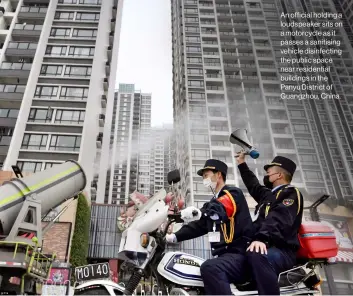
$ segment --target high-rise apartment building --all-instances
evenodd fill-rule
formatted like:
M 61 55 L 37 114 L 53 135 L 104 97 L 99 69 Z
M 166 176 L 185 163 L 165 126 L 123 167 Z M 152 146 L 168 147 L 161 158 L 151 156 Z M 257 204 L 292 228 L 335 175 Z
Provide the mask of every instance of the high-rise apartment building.
M 231 132 L 238 128 L 246 128 L 250 139 L 260 152 L 260 158 L 256 160 L 247 159 L 249 164 L 261 181 L 264 174 L 263 165 L 279 154 L 290 158 L 297 163 L 297 170 L 292 184 L 303 190 L 307 202 L 313 201 L 315 193 L 329 193 L 333 198 L 332 206 L 340 205 L 352 208 L 353 194 L 353 153 L 353 121 L 352 117 L 353 89 L 353 51 L 346 25 L 334 27 L 336 34 L 333 40 L 340 41 L 339 45 L 314 38 L 294 36 L 288 28 L 282 26 L 281 13 L 337 12 L 339 7 L 343 8 L 348 22 L 351 17 L 351 1 L 337 0 L 232 0 L 172 0 L 172 10 L 173 71 L 174 91 L 173 105 L 177 145 L 177 163 L 182 175 L 182 192 L 188 204 L 210 199 L 210 194 L 202 185 L 201 178 L 195 174 L 208 158 L 216 158 L 224 161 L 230 166 L 227 183 L 236 185 L 246 191 L 238 173 L 233 155 L 240 148 L 231 146 L 228 139 Z M 289 75 L 281 72 L 281 67 L 306 66 L 322 67 L 326 65 L 305 63 L 305 58 L 323 58 L 320 49 L 332 50 L 332 54 L 324 56 L 334 59 L 329 73 L 310 73 L 311 76 L 326 75 L 328 80 L 324 85 L 333 85 L 332 90 L 325 95 L 314 87 L 321 83 L 315 82 L 308 83 L 313 90 L 287 91 L 281 88 L 281 77 L 290 80 Z M 281 54 L 281 40 L 295 41 L 303 39 L 317 42 L 310 54 Z M 209 244 L 202 238 L 194 241 L 185 241 L 180 247 L 202 256 L 209 256 Z M 334 272 L 335 280 L 342 279 L 352 282 L 352 277 L 341 276 L 351 266 L 338 263 Z M 283 62 L 282 58 L 303 58 L 303 63 L 296 65 Z M 287 86 L 302 85 L 301 81 L 286 81 Z M 302 77 L 302 73 L 294 72 L 290 75 Z M 324 18 L 312 21 L 328 21 Z M 351 223 L 348 217 L 345 223 Z M 308 46 L 303 46 L 304 53 Z M 343 261 L 348 262 L 347 256 Z
M 167 173 L 175 169 L 176 169 L 176 156 L 174 131 L 173 126 L 169 125 L 163 125 L 162 127 L 158 127 L 152 128 L 151 133 L 151 137 L 153 140 L 153 146 L 151 150 L 151 175 L 150 173 L 151 181 L 151 185 L 150 194 L 152 195 L 157 192 L 163 188 L 168 191 L 169 186 L 167 179 Z
M 109 143 L 110 149 L 105 149 L 101 159 L 109 160 L 109 165 L 107 170 L 101 165 L 99 174 L 96 181 L 98 185 L 97 195 L 95 199 L 96 203 L 109 203 L 125 204 L 129 198 L 129 194 L 136 190 L 147 195 L 149 194 L 150 180 L 150 148 L 151 104 L 151 94 L 146 94 L 136 90 L 134 84 L 120 84 L 119 89 L 115 94 L 113 117 L 113 123 L 111 127 Z
M 289 66 L 280 63 L 281 55 L 280 49 L 281 31 L 280 14 L 290 12 L 335 11 L 332 0 L 312 1 L 271 1 L 180 0 L 172 1 L 174 90 L 174 110 L 177 139 L 178 162 L 184 178 L 182 188 L 190 203 L 206 198 L 201 180 L 196 174 L 197 168 L 201 166 L 207 158 L 217 158 L 226 162 L 229 166 L 228 181 L 245 189 L 238 175 L 233 156 L 236 148 L 229 144 L 228 139 L 231 131 L 237 128 L 247 128 L 249 137 L 262 154 L 258 160 L 249 160 L 250 164 L 261 180 L 264 173 L 263 167 L 274 155 L 279 154 L 289 157 L 297 163 L 298 167 L 294 180 L 295 185 L 306 190 L 310 195 L 319 192 L 327 192 L 336 197 L 341 205 L 348 205 L 353 198 L 352 187 L 353 160 L 352 155 L 352 112 L 349 105 L 352 101 L 352 49 L 343 28 L 337 28 L 337 39 L 341 41 L 342 56 L 332 55 L 334 61 L 328 74 L 330 83 L 335 86 L 331 93 L 340 95 L 340 100 L 328 99 L 285 99 L 286 95 L 301 93 L 283 91 L 280 87 L 280 66 Z M 313 94 L 320 95 L 320 91 L 314 91 Z
M 47 0 L 4 1 L 4 13 L 1 24 L 3 36 L 0 58 L 0 109 L 2 114 L 7 113 L 2 109 L 11 109 L 6 116 L 13 117 L 18 113 L 17 120 L 1 118 L 0 125 L 7 127 L 1 129 L 12 138 L 1 139 L 2 146 L 0 162 L 4 161 L 4 169 L 11 169 L 11 165 L 17 164 L 24 171 L 37 171 L 69 159 L 78 160 L 84 168 L 87 176 L 87 193 L 89 193 L 94 169 L 93 163 L 100 149 L 109 146 L 109 133 L 111 122 L 118 53 L 122 5 L 122 0 Z M 107 139 L 107 145 L 102 144 L 105 135 Z M 7 129 L 10 125 L 14 131 L 10 133 Z

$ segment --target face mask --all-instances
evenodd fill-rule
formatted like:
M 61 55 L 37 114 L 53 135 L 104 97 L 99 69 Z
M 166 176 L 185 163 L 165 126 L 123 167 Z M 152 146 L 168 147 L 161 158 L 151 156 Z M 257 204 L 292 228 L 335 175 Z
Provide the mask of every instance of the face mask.
M 266 188 L 272 189 L 273 187 L 273 183 L 270 182 L 269 177 L 270 177 L 269 175 L 265 175 L 263 179 L 263 183 Z
M 203 180 L 203 185 L 207 188 L 211 187 L 213 191 L 214 189 L 215 191 L 215 189 L 217 185 L 217 182 L 212 181 L 211 178 L 208 178 Z
M 278 173 L 275 173 L 271 175 L 265 175 L 263 179 L 263 182 L 266 188 L 268 188 L 272 190 L 273 188 L 273 183 L 269 180 L 270 176 L 277 174 Z

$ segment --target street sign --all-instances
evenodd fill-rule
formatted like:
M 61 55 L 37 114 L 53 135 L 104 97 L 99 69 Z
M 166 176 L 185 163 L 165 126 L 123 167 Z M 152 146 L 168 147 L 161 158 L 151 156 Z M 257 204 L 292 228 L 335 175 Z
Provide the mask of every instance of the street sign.
M 98 279 L 109 278 L 110 276 L 110 272 L 109 263 L 105 262 L 107 263 L 102 263 L 94 264 L 78 267 L 75 268 L 75 277 L 77 282 L 86 281 L 94 279 Z

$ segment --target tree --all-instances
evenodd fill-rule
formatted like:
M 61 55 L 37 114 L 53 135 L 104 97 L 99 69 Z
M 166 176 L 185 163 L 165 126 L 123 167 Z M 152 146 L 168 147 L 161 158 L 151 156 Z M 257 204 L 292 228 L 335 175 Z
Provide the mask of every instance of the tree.
M 87 260 L 89 241 L 90 216 L 90 208 L 87 201 L 86 197 L 81 193 L 78 198 L 75 222 L 75 225 L 71 248 L 70 262 L 74 271 L 74 267 L 82 266 L 87 264 Z

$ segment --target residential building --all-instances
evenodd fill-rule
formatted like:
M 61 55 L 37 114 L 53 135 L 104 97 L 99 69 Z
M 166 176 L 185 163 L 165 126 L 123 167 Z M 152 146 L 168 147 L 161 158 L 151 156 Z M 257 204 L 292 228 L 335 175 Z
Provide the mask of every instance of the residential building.
M 110 133 L 110 147 L 103 155 L 102 159 L 109 159 L 109 164 L 108 169 L 104 171 L 104 167 L 102 165 L 99 176 L 97 176 L 98 188 L 95 203 L 119 203 L 126 204 L 129 198 L 129 194 L 136 190 L 147 195 L 149 194 L 150 180 L 149 176 L 150 168 L 150 145 L 151 140 L 149 135 L 151 123 L 151 94 L 146 94 L 136 90 L 134 84 L 120 84 L 119 89 L 115 94 L 113 117 L 113 122 Z
M 298 40 L 311 38 L 291 36 L 287 28 L 281 26 L 281 13 L 336 12 L 337 0 L 310 0 L 304 1 L 280 0 L 234 0 L 172 0 L 172 10 L 173 73 L 174 89 L 173 107 L 177 144 L 177 163 L 182 175 L 181 188 L 188 204 L 198 204 L 209 199 L 209 192 L 203 187 L 201 178 L 195 173 L 208 158 L 216 158 L 226 162 L 229 167 L 227 182 L 240 187 L 246 194 L 246 189 L 238 173 L 234 155 L 240 148 L 229 143 L 229 134 L 237 128 L 246 128 L 250 140 L 259 150 L 260 156 L 256 161 L 249 158 L 248 163 L 261 181 L 264 174 L 263 166 L 278 154 L 289 157 L 297 163 L 298 167 L 292 183 L 304 192 L 307 204 L 315 200 L 313 195 L 324 192 L 333 196 L 329 203 L 333 207 L 338 205 L 352 209 L 353 195 L 353 137 L 352 103 L 353 51 L 346 32 L 339 26 L 332 29 L 336 32 L 335 40 L 340 42 L 340 46 L 325 44 L 323 40 L 313 39 L 318 45 L 312 55 L 281 54 L 281 40 Z M 289 76 L 281 72 L 281 67 L 294 67 L 280 58 L 321 58 L 320 49 L 336 49 L 329 57 L 333 59 L 329 73 L 312 73 L 315 78 L 309 85 L 315 90 L 287 91 L 280 88 L 282 84 L 302 86 L 300 81 L 280 82 Z M 193 243 L 185 242 L 184 247 L 196 250 L 206 247 L 202 239 Z M 333 85 L 332 90 L 322 97 L 322 91 L 315 89 L 317 84 Z M 327 76 L 328 82 L 319 82 L 319 74 Z M 303 62 L 302 67 L 314 65 Z M 291 75 L 301 76 L 301 72 L 295 72 Z
M 156 127 L 152 128 L 152 132 L 153 146 L 151 150 L 151 185 L 150 194 L 152 195 L 157 192 L 163 188 L 168 191 L 170 187 L 168 183 L 167 178 L 168 172 L 176 169 L 176 156 L 174 131 L 172 126 L 168 125 L 164 125 L 160 127 Z
M 118 53 L 122 8 L 123 0 L 39 0 L 35 1 L 24 0 L 3 2 L 5 12 L 1 25 L 7 34 L 2 35 L 4 39 L 0 56 L 0 98 L 1 114 L 7 113 L 2 109 L 10 109 L 5 120 L 1 119 L 2 135 L 7 135 L 5 139 L 1 138 L 0 162 L 4 162 L 4 169 L 9 170 L 15 163 L 24 171 L 38 171 L 69 159 L 78 160 L 85 170 L 87 177 L 87 185 L 86 192 L 89 197 L 94 171 L 93 164 L 101 149 L 108 149 L 109 141 Z M 18 113 L 17 122 L 13 119 Z

